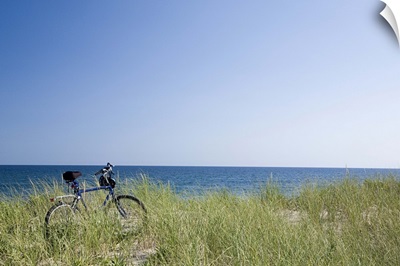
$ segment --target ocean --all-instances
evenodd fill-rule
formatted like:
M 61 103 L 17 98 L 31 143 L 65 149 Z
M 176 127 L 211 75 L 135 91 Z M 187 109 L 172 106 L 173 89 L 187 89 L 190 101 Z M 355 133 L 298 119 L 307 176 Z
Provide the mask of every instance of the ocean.
M 114 166 L 114 171 L 120 180 L 139 178 L 141 173 L 146 174 L 152 182 L 168 183 L 179 193 L 199 193 L 211 190 L 225 189 L 237 193 L 256 191 L 270 181 L 274 182 L 284 194 L 289 195 L 295 194 L 301 186 L 310 183 L 323 185 L 339 181 L 347 177 L 354 178 L 360 181 L 369 178 L 378 178 L 389 175 L 399 177 L 400 169 L 344 168 L 311 168 L 289 167 L 222 167 L 178 166 Z M 76 170 L 82 172 L 81 180 L 93 181 L 93 174 L 103 167 L 99 166 L 26 165 L 0 165 L 0 194 L 8 195 L 12 191 L 24 194 L 31 193 L 32 183 L 47 182 L 62 182 L 62 173 L 69 170 Z

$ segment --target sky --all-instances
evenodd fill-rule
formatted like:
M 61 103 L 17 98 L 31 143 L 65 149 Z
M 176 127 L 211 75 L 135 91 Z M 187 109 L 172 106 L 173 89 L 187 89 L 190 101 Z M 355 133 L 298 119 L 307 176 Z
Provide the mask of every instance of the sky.
M 24 1 L 2 0 L 0 6 L 0 164 L 83 165 L 92 164 L 101 165 L 109 161 L 117 165 L 232 166 L 400 168 L 400 49 L 395 34 L 379 14 L 386 5 L 378 0 L 292 1 L 249 0 L 159 1 L 124 0 L 116 1 Z

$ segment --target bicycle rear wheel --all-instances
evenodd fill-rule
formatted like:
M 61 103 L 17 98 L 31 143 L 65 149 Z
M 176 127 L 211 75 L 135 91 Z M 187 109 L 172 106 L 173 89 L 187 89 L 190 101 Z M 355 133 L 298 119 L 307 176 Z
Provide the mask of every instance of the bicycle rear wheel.
M 74 228 L 74 224 L 77 222 L 75 214 L 77 210 L 76 207 L 72 207 L 76 204 L 72 203 L 70 204 L 59 202 L 52 206 L 47 213 L 45 219 L 45 233 L 47 238 L 51 237 L 66 237 L 73 233 Z
M 137 232 L 142 229 L 145 224 L 147 219 L 147 214 L 146 216 L 147 211 L 143 203 L 137 198 L 133 196 L 129 195 L 120 195 L 116 197 L 115 203 L 120 215 L 121 226 L 123 232 Z

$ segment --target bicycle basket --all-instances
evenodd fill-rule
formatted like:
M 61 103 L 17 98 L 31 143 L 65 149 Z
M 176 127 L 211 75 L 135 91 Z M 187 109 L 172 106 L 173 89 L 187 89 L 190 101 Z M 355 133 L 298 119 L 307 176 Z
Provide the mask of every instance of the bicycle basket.
M 77 171 L 68 171 L 64 173 L 63 174 L 63 179 L 68 182 L 72 182 L 73 181 L 77 178 L 82 175 L 81 172 Z
M 102 175 L 99 179 L 99 182 L 100 186 L 112 186 L 110 187 L 114 188 L 116 183 L 114 178 L 109 177 L 108 180 Z

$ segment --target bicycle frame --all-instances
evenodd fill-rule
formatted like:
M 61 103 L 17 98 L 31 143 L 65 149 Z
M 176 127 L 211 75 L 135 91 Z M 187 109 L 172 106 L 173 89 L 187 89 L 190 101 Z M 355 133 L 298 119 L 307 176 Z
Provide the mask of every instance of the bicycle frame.
M 87 209 L 87 205 L 83 199 L 82 194 L 101 190 L 108 190 L 108 194 L 105 199 L 102 205 L 103 206 L 105 206 L 110 199 L 110 195 L 114 201 L 115 196 L 113 187 L 111 186 L 103 186 L 95 187 L 84 189 L 80 189 L 79 186 L 79 182 L 75 180 L 74 181 L 68 182 L 68 186 L 74 189 L 74 194 L 60 196 L 50 199 L 50 201 L 55 202 L 53 201 L 59 200 L 65 198 L 74 198 L 71 208 L 75 208 L 79 201 L 82 201 L 82 203 L 85 209 Z

